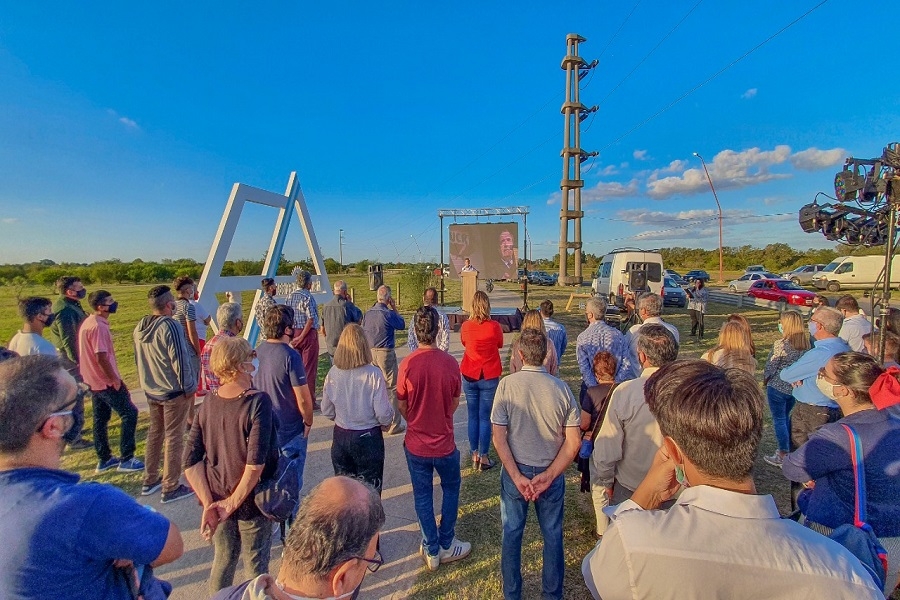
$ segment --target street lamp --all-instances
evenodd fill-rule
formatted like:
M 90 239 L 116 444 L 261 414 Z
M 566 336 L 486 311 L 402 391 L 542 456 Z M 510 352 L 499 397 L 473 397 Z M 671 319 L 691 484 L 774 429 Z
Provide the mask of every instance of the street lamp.
M 339 233 L 339 251 L 340 269 L 343 273 L 343 256 L 342 252 L 343 242 L 343 236 L 344 230 L 340 228 Z
M 723 270 L 723 222 L 722 209 L 719 201 L 705 161 L 700 154 L 694 151 L 693 155 L 701 160 L 705 172 L 717 206 L 718 210 L 719 240 L 719 274 L 718 283 L 724 283 Z

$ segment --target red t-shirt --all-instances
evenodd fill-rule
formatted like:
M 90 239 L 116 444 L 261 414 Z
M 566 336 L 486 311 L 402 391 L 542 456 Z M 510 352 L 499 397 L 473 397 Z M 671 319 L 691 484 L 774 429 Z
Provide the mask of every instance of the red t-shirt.
M 461 325 L 460 338 L 465 350 L 461 365 L 461 373 L 473 380 L 500 378 L 502 367 L 499 350 L 504 346 L 502 329 L 496 321 L 489 319 L 480 323 L 473 319 L 468 319 Z
M 434 348 L 420 347 L 404 359 L 400 364 L 396 391 L 398 399 L 407 403 L 407 426 L 405 444 L 410 453 L 422 457 L 433 458 L 447 456 L 456 450 L 454 435 L 452 402 L 461 395 L 461 380 L 459 367 L 455 359 L 447 352 Z

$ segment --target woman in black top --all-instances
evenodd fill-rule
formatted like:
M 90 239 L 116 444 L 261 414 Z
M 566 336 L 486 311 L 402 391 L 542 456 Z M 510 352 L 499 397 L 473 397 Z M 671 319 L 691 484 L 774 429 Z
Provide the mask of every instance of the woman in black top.
M 238 558 L 242 553 L 245 567 L 245 579 L 251 579 L 268 572 L 273 523 L 260 513 L 254 501 L 254 488 L 260 480 L 271 476 L 277 465 L 277 440 L 271 400 L 267 394 L 253 389 L 252 380 L 254 352 L 244 338 L 222 338 L 211 352 L 210 367 L 222 383 L 218 391 L 208 394 L 192 426 L 185 462 L 185 475 L 204 507 L 200 531 L 207 540 L 212 540 L 215 552 L 209 582 L 210 594 L 232 585 Z

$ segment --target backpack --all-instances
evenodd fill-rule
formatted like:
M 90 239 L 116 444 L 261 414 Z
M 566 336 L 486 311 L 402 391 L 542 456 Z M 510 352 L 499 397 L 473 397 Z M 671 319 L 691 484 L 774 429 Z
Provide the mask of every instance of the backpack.
M 300 458 L 301 453 L 289 445 L 284 448 L 273 448 L 270 452 L 270 457 L 266 460 L 267 465 L 277 460 L 277 465 L 271 477 L 259 481 L 254 490 L 254 502 L 261 513 L 272 521 L 283 522 L 293 517 L 299 506 L 302 481 Z M 254 413 L 255 406 L 251 405 L 250 414 Z M 275 425 L 277 429 L 277 417 L 273 414 Z M 258 394 L 252 402 L 258 402 Z M 277 452 L 277 457 L 272 456 Z
M 885 584 L 887 569 L 887 552 L 881 544 L 870 525 L 865 522 L 866 512 L 865 475 L 861 440 L 851 426 L 841 423 L 850 438 L 850 451 L 854 472 L 855 490 L 854 523 L 841 525 L 834 529 L 828 537 L 842 545 L 858 558 L 867 571 L 881 590 L 885 589 Z

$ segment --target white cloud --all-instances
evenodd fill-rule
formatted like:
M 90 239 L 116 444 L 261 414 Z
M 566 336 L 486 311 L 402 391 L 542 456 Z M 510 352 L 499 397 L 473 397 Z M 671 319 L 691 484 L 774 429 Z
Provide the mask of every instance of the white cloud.
M 625 169 L 629 167 L 629 163 L 627 162 L 623 162 L 619 165 L 620 169 Z
M 589 171 L 585 171 L 585 173 L 589 172 L 600 176 L 606 176 L 615 175 L 619 173 L 619 168 L 615 165 L 608 165 L 596 171 L 595 172 L 593 168 Z
M 668 166 L 658 170 L 659 173 L 670 173 L 683 172 L 688 166 L 688 161 L 679 159 L 671 162 Z
M 635 225 L 660 224 L 666 224 L 675 226 L 688 224 L 693 221 L 698 223 L 717 219 L 718 215 L 717 209 L 712 208 L 708 209 L 696 209 L 670 212 L 658 211 L 650 211 L 642 209 L 629 209 L 617 211 L 616 216 L 617 218 Z M 753 216 L 754 212 L 746 209 L 725 209 L 723 213 L 723 219 L 734 219 L 745 218 Z
M 754 98 L 757 94 L 758 91 L 757 88 L 751 88 L 747 90 L 741 95 L 742 100 L 743 99 L 750 99 Z
M 638 193 L 638 179 L 633 179 L 627 183 L 615 182 L 599 182 L 594 187 L 587 188 L 582 191 L 582 202 L 586 203 L 593 202 L 601 202 L 611 198 L 616 198 L 633 196 Z
M 644 149 L 645 150 L 634 150 L 633 155 L 634 159 L 642 161 L 647 160 L 651 158 L 648 154 L 648 150 Z
M 848 153 L 845 149 L 837 148 L 827 150 L 820 150 L 814 147 L 796 153 L 791 156 L 790 161 L 795 168 L 803 170 L 817 170 L 841 164 Z
M 118 119 L 120 123 L 121 123 L 127 127 L 133 129 L 139 129 L 138 124 L 133 120 L 129 118 L 123 116 Z
M 707 227 L 689 227 L 648 231 L 633 236 L 633 239 L 640 240 L 665 240 L 688 239 L 694 240 L 716 236 L 718 231 L 715 226 Z
M 770 151 L 763 151 L 756 147 L 739 152 L 732 150 L 724 150 L 718 153 L 708 165 L 710 175 L 717 189 L 741 188 L 777 179 L 789 178 L 789 174 L 770 173 L 769 167 L 785 163 L 791 155 L 791 148 L 786 145 L 779 145 Z M 707 178 L 702 168 L 692 168 L 685 171 L 681 176 L 659 177 L 665 170 L 659 169 L 650 174 L 647 185 L 649 196 L 656 199 L 664 199 L 677 194 L 694 194 L 704 191 L 708 186 Z
M 18 218 L 6 217 L 8 218 L 4 218 L 0 219 L 0 221 L 4 224 L 14 224 L 18 222 L 19 220 Z

